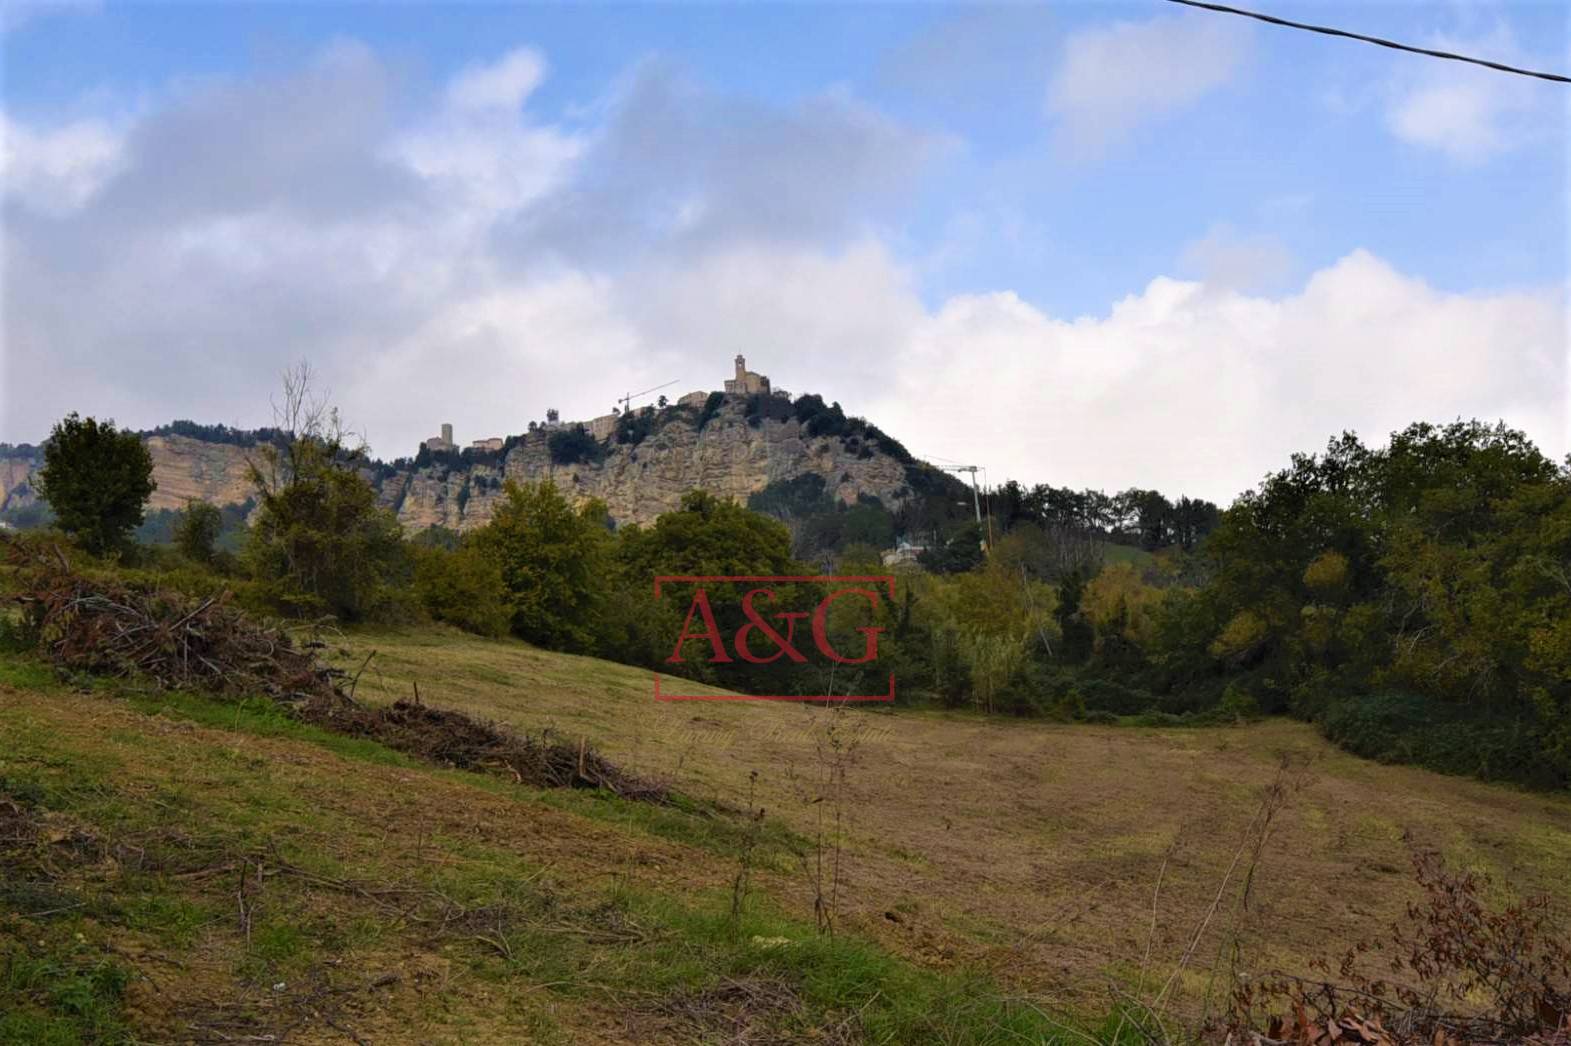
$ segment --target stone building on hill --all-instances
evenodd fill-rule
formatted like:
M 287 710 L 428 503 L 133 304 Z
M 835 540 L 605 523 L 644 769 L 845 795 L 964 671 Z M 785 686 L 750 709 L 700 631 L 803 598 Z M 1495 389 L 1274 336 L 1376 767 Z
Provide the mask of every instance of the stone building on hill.
M 431 451 L 448 451 L 455 450 L 456 446 L 453 441 L 453 426 L 449 423 L 442 423 L 440 435 L 430 437 L 424 441 L 424 446 Z
M 724 382 L 724 392 L 730 395 L 751 395 L 757 393 L 771 393 L 770 379 L 761 374 L 746 370 L 745 356 L 738 354 L 735 358 L 735 378 Z

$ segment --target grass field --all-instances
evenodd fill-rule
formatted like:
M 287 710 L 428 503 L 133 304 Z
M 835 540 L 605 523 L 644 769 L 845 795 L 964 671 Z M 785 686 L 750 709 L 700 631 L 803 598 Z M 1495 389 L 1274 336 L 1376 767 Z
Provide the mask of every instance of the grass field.
M 1280 778 L 1288 793 L 1256 865 L 1248 913 L 1240 912 L 1229 889 L 1175 986 L 1189 1012 L 1203 1004 L 1208 971 L 1222 946 L 1238 941 L 1246 964 L 1301 968 L 1313 957 L 1338 958 L 1352 938 L 1378 933 L 1413 897 L 1408 844 L 1438 848 L 1459 865 L 1489 873 L 1501 891 L 1551 894 L 1571 905 L 1571 801 L 1351 757 L 1329 746 L 1307 725 L 1280 720 L 1229 728 L 1167 729 L 1051 724 L 928 712 L 832 711 L 812 706 L 751 702 L 655 703 L 650 672 L 424 629 L 353 636 L 346 665 L 377 651 L 360 685 L 363 696 L 391 701 L 417 682 L 430 700 L 524 727 L 550 724 L 569 734 L 586 734 L 629 765 L 668 776 L 692 793 L 741 804 L 754 770 L 760 803 L 799 833 L 812 836 L 818 827 L 824 749 L 827 729 L 857 741 L 845 778 L 847 833 L 841 900 L 848 924 L 919 963 L 971 963 L 1072 1010 L 1105 1007 L 1109 980 L 1135 978 L 1150 941 L 1150 976 L 1169 975 L 1201 924 L 1259 811 L 1263 793 Z M 797 911 L 812 911 L 809 886 L 800 874 L 770 884 Z
M 1571 902 L 1571 801 L 1350 759 L 1294 723 L 1179 730 L 1048 725 L 929 713 L 835 710 L 763 703 L 654 703 L 649 672 L 436 629 L 352 633 L 335 657 L 362 673 L 356 696 L 378 702 L 409 695 L 515 725 L 586 737 L 629 769 L 666 778 L 686 799 L 673 808 L 522 787 L 502 778 L 422 766 L 379 746 L 300 726 L 260 703 L 236 706 L 193 695 L 144 695 L 123 684 L 65 685 L 25 657 L 0 667 L 0 1042 L 232 1041 L 272 1034 L 301 1042 L 1084 1041 L 1107 1033 L 1122 990 L 1152 1000 L 1170 983 L 1166 1011 L 1188 1020 L 1203 1012 L 1219 955 L 1300 969 L 1397 916 L 1411 893 L 1404 836 L 1492 874 L 1502 893 L 1552 892 Z M 815 933 L 816 867 L 841 869 L 821 879 L 838 919 L 833 940 Z M 740 922 L 729 916 L 741 853 L 750 853 L 751 884 Z M 750 804 L 767 810 L 763 830 L 709 808 Z M 1260 837 L 1261 794 L 1276 783 L 1283 803 Z

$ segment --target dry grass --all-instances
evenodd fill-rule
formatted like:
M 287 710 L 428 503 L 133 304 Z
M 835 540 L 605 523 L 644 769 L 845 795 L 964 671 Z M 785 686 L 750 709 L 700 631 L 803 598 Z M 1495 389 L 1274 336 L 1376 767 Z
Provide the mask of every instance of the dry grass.
M 0 683 L 0 732 L 12 741 L 0 752 L 0 781 L 42 774 L 72 794 L 109 795 L 98 807 L 128 814 L 60 837 L 93 841 L 91 859 L 67 866 L 58 839 L 51 843 L 53 887 L 92 914 L 103 891 L 156 880 L 199 915 L 189 941 L 126 930 L 120 921 L 86 916 L 79 949 L 114 957 L 140 974 L 130 985 L 130 1017 L 150 1041 L 211 1041 L 368 1042 L 404 1041 L 415 1026 L 425 1042 L 621 1042 L 625 1006 L 544 992 L 539 978 L 490 976 L 461 945 L 481 934 L 464 920 L 484 919 L 446 884 L 475 886 L 525 880 L 567 905 L 596 903 L 610 884 L 681 896 L 714 886 L 730 872 L 723 858 L 573 814 L 463 773 L 370 763 L 298 741 L 237 733 L 139 712 L 97 695 L 34 691 Z M 0 943 L 8 931 L 47 936 L 61 931 L 35 914 L 55 904 L 0 905 Z M 277 850 L 308 856 L 314 869 L 302 869 L 277 856 Z M 0 834 L 17 821 L 14 805 L 0 805 Z
M 1221 1003 L 1228 986 L 1210 973 L 1234 960 L 1246 968 L 1302 967 L 1398 916 L 1413 894 L 1405 835 L 1521 895 L 1544 891 L 1571 907 L 1571 801 L 1355 759 L 1329 747 L 1307 726 L 1278 720 L 1241 728 L 1164 730 L 992 721 L 957 714 L 849 712 L 859 734 L 857 761 L 847 775 L 849 826 L 840 898 L 843 924 L 927 965 L 979 962 L 1009 983 L 1081 1012 L 1105 1008 L 1111 980 L 1136 988 L 1148 948 L 1147 989 L 1173 978 L 1174 1007 L 1189 1016 Z M 685 791 L 739 804 L 756 769 L 758 802 L 809 836 L 817 813 L 807 804 L 830 711 L 805 706 L 741 702 L 655 703 L 648 672 L 440 631 L 355 634 L 346 643 L 345 661 L 358 664 L 373 647 L 379 652 L 360 684 L 359 697 L 373 701 L 406 696 L 415 680 L 434 702 L 524 728 L 550 724 L 569 737 L 587 732 L 615 759 L 669 778 Z M 1253 843 L 1208 923 L 1205 918 L 1284 759 L 1295 767 L 1290 794 L 1256 855 Z M 805 877 L 778 874 L 764 887 L 810 915 L 813 895 Z M 1191 964 L 1176 970 L 1203 922 Z M 1239 902 L 1247 872 L 1248 909 Z

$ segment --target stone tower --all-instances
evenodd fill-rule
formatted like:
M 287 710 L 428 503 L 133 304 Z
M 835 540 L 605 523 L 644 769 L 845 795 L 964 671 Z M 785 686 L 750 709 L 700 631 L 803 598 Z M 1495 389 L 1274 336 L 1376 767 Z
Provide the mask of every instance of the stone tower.
M 768 377 L 746 370 L 745 356 L 738 354 L 735 358 L 735 378 L 724 381 L 724 390 L 727 394 L 746 395 L 771 392 Z
M 444 443 L 451 445 L 453 444 L 453 426 L 449 423 L 443 423 L 441 426 L 441 437 Z

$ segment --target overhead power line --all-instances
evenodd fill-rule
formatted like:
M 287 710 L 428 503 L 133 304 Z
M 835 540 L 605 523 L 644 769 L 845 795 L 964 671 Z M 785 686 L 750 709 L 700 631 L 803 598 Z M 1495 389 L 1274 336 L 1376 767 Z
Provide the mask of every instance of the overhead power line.
M 1555 82 L 1571 84 L 1571 77 L 1558 74 L 1531 70 L 1455 53 L 1419 47 L 1381 38 L 1329 27 L 1293 21 L 1266 14 L 1201 0 L 1166 0 L 1171 3 L 1249 18 L 1273 25 L 1359 41 L 1390 49 L 1481 66 L 1503 72 Z

